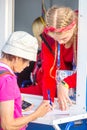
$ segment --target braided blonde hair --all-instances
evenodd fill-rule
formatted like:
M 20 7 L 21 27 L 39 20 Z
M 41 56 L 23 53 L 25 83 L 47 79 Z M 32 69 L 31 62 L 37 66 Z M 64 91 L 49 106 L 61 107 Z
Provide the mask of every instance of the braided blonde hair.
M 74 56 L 74 61 L 76 65 L 76 60 L 77 60 L 76 56 L 77 58 L 76 53 L 76 49 L 77 35 L 78 20 L 77 15 L 72 9 L 68 7 L 63 7 L 53 6 L 49 9 L 48 10 L 46 14 L 45 20 L 46 22 L 46 24 L 49 28 L 51 26 L 55 28 L 60 29 L 64 27 L 66 27 L 72 23 L 74 20 L 76 23 L 76 24 L 72 38 L 73 42 L 73 46 Z
M 49 9 L 48 10 L 46 14 L 46 18 L 45 16 L 47 26 L 52 26 L 56 28 L 60 28 L 65 27 L 72 23 L 73 21 L 77 19 L 77 15 L 76 14 L 72 9 L 68 7 L 63 7 L 53 6 Z

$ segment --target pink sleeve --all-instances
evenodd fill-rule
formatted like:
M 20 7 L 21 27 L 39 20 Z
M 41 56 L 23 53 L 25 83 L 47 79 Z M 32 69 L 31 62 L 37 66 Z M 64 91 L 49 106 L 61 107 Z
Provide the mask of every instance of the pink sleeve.
M 12 100 L 17 98 L 18 97 L 20 93 L 19 89 L 17 85 L 16 77 L 14 76 L 9 75 L 5 75 L 5 76 L 0 77 L 0 101 Z

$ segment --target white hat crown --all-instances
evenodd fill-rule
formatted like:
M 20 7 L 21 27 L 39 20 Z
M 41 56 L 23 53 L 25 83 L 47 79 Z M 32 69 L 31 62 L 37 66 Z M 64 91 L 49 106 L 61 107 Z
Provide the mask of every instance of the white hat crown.
M 16 56 L 26 59 L 33 61 L 36 61 L 37 54 L 38 48 L 38 43 L 37 39 L 28 33 L 23 31 L 15 31 L 17 32 L 13 32 L 4 46 L 2 50 L 3 52 Z

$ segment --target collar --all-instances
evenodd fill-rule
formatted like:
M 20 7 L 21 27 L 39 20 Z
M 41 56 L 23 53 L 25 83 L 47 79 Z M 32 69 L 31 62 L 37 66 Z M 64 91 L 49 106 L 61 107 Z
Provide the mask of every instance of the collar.
M 11 68 L 7 65 L 1 62 L 0 63 L 0 67 L 3 67 L 7 69 L 13 74 L 14 74 L 14 73 Z

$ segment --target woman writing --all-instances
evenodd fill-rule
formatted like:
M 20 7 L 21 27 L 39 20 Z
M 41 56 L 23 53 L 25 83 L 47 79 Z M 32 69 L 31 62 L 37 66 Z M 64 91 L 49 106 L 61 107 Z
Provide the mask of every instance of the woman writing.
M 21 72 L 25 67 L 29 65 L 29 61 L 36 61 L 38 46 L 36 38 L 25 32 L 21 31 L 16 31 L 18 32 L 13 32 L 4 46 L 2 50 L 2 57 L 0 60 L 0 130 L 25 130 L 28 123 L 38 118 L 39 117 L 44 116 L 50 109 L 50 107 L 49 102 L 42 102 L 41 104 L 32 114 L 25 116 L 22 115 L 22 101 L 20 91 L 18 86 L 16 77 L 14 73 Z

